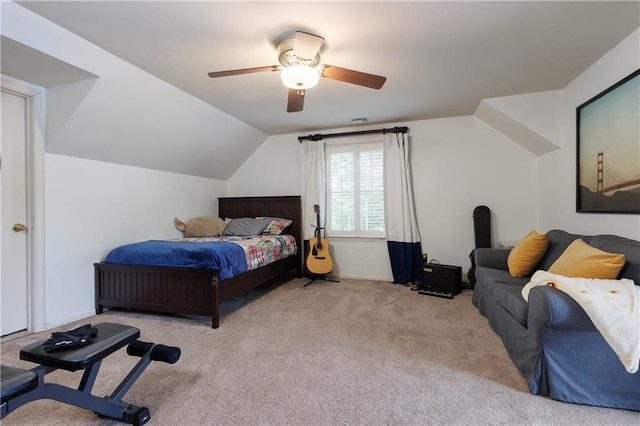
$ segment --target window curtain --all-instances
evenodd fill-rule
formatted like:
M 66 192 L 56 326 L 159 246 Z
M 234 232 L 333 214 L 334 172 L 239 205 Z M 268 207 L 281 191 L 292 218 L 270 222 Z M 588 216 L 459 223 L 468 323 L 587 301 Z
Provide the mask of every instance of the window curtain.
M 385 207 L 385 223 L 387 243 L 394 283 L 405 284 L 422 280 L 422 250 L 415 212 L 409 160 L 408 133 L 391 133 L 384 136 L 384 185 Z
M 316 214 L 314 211 L 314 205 L 318 205 L 320 213 L 320 224 L 324 228 L 326 205 L 326 169 L 325 142 L 321 140 L 317 141 L 305 141 L 302 143 L 303 147 L 303 159 L 302 163 L 304 167 L 303 172 L 304 189 L 303 198 L 303 236 L 306 241 L 315 236 L 315 226 L 317 222 Z

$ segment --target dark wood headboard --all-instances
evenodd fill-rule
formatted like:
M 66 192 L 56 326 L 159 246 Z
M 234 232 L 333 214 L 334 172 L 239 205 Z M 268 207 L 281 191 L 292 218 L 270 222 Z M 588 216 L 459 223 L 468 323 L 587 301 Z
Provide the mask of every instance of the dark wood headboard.
M 291 219 L 293 223 L 286 232 L 294 236 L 298 244 L 299 252 L 303 249 L 302 232 L 302 227 L 301 196 L 263 196 L 261 197 L 222 197 L 218 198 L 219 204 L 219 217 L 224 218 L 254 217 L 261 216 L 267 216 Z

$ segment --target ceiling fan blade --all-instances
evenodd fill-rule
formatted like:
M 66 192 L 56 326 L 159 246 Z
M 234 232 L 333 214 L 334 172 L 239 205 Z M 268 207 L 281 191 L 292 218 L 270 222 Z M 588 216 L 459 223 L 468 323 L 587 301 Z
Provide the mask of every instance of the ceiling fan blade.
M 322 77 L 367 87 L 375 89 L 380 89 L 384 84 L 386 80 L 386 77 L 366 73 L 329 65 L 324 65 L 322 72 Z
M 213 78 L 237 75 L 247 74 L 270 71 L 272 72 L 277 71 L 281 69 L 281 67 L 277 65 L 273 65 L 271 66 L 266 66 L 249 68 L 232 70 L 215 72 L 209 72 L 208 75 L 209 77 Z
M 295 112 L 302 111 L 304 103 L 305 91 L 296 89 L 288 89 L 288 93 L 287 112 Z
M 299 58 L 306 59 L 314 59 L 324 42 L 324 38 L 313 34 L 297 31 L 295 34 L 293 49 L 293 53 Z

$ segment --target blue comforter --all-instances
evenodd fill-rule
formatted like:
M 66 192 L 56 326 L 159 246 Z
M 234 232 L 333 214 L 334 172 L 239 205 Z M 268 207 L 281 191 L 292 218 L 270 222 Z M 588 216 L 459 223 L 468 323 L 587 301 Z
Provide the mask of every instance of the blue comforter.
M 228 279 L 247 271 L 247 263 L 245 253 L 242 247 L 235 243 L 218 241 L 214 242 L 197 242 L 152 240 L 120 246 L 114 249 L 106 256 L 105 263 L 179 267 L 219 269 L 219 280 Z

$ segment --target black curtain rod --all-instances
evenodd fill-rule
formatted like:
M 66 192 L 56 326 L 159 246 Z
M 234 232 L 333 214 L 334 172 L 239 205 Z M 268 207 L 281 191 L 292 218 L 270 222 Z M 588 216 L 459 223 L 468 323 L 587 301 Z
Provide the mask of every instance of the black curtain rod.
M 298 139 L 301 144 L 303 140 L 318 141 L 326 138 L 337 137 L 341 137 L 359 135 L 367 134 L 386 133 L 405 133 L 409 131 L 408 127 L 404 126 L 405 127 L 381 128 L 383 129 L 368 130 L 348 132 L 327 134 L 317 134 L 305 136 L 299 136 Z

